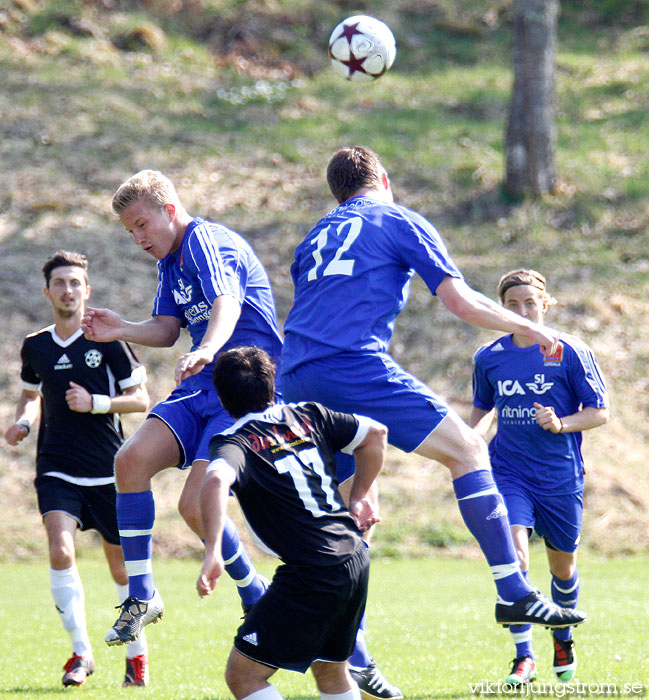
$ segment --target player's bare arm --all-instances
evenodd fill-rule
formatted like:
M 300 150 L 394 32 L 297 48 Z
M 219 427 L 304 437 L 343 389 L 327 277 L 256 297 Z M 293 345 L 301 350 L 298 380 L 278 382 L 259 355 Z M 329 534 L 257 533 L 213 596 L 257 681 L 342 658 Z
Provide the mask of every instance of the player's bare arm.
M 173 316 L 158 315 L 141 322 L 127 322 L 114 312 L 108 309 L 100 309 L 88 307 L 80 325 L 87 339 L 102 342 L 107 342 L 119 340 L 152 347 L 170 347 L 175 343 L 180 334 L 181 320 Z
M 36 391 L 23 390 L 20 397 L 16 408 L 15 417 L 15 421 L 6 431 L 4 435 L 6 441 L 10 446 L 15 446 L 27 437 L 39 414 L 41 403 L 41 399 L 40 394 Z
M 380 521 L 378 513 L 378 503 L 376 499 L 371 497 L 373 484 L 381 469 L 383 464 L 387 442 L 387 428 L 383 425 L 373 421 L 364 439 L 354 452 L 354 457 L 356 466 L 352 483 L 349 502 L 349 509 L 360 530 L 364 531 Z
M 237 299 L 229 295 L 221 295 L 215 299 L 210 312 L 210 319 L 201 343 L 195 350 L 180 357 L 177 364 L 175 374 L 175 380 L 178 385 L 188 377 L 198 373 L 213 360 L 214 356 L 232 335 L 241 312 L 241 307 Z
M 212 592 L 224 570 L 224 564 L 221 553 L 221 542 L 225 521 L 230 483 L 222 470 L 209 471 L 205 478 L 201 489 L 200 500 L 205 542 L 205 551 L 203 563 L 196 585 L 199 597 L 204 597 Z
M 495 413 L 495 408 L 488 411 L 474 406 L 472 410 L 467 424 L 479 433 L 482 437 L 486 436 L 492 423 Z
M 534 406 L 536 410 L 536 420 L 542 428 L 556 434 L 559 433 L 580 432 L 594 428 L 604 424 L 609 420 L 610 414 L 609 408 L 586 407 L 573 414 L 559 418 L 556 414 L 552 406 L 545 406 L 535 401 Z
M 149 401 L 148 392 L 144 384 L 140 384 L 135 386 L 127 388 L 122 394 L 110 397 L 110 406 L 106 412 L 123 414 L 135 412 L 139 412 L 147 410 Z M 93 411 L 93 397 L 91 393 L 81 385 L 71 381 L 69 389 L 66 392 L 66 400 L 70 410 L 82 413 L 87 413 Z
M 437 288 L 436 293 L 448 310 L 459 318 L 477 327 L 522 335 L 529 339 L 532 344 L 538 344 L 542 353 L 547 356 L 551 354 L 556 350 L 559 334 L 552 329 L 532 322 L 504 308 L 470 287 L 462 280 L 447 275 Z

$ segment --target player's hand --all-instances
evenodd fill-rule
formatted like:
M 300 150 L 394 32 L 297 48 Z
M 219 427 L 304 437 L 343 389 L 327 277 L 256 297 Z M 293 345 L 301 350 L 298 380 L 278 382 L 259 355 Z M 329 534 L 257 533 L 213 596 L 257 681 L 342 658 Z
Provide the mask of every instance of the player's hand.
M 213 360 L 213 353 L 200 347 L 182 356 L 178 361 L 175 372 L 175 380 L 177 385 L 187 378 L 198 373 L 208 364 Z
M 201 571 L 196 584 L 198 595 L 202 598 L 211 594 L 224 570 L 225 566 L 222 557 L 218 556 L 213 552 L 206 551 Z
M 75 412 L 86 413 L 91 411 L 93 406 L 92 395 L 82 386 L 71 381 L 69 383 L 70 387 L 66 392 L 65 396 L 69 409 Z
M 81 322 L 81 327 L 87 339 L 102 342 L 110 342 L 121 338 L 122 320 L 119 315 L 107 309 L 99 309 L 87 307 Z
M 368 499 L 364 498 L 356 501 L 350 501 L 349 511 L 361 532 L 365 532 L 375 524 L 380 522 L 380 518 L 378 515 L 378 511 L 372 503 Z
M 545 326 L 534 324 L 534 328 L 529 329 L 524 335 L 534 343 L 532 344 L 538 344 L 542 353 L 546 358 L 556 352 L 559 342 L 559 332 Z
M 26 438 L 30 431 L 24 424 L 15 423 L 7 429 L 4 435 L 5 440 L 9 445 L 14 446 L 18 445 L 24 438 Z
M 556 434 L 560 432 L 562 428 L 562 423 L 559 417 L 555 413 L 554 409 L 549 406 L 544 406 L 537 402 L 534 402 L 534 407 L 536 410 L 536 420 L 542 428 Z

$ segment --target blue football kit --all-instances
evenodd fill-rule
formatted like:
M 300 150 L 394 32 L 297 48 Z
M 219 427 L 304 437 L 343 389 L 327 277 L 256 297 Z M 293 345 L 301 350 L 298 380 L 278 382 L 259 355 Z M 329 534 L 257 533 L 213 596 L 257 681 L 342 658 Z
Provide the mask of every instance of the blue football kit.
M 292 272 L 295 289 L 294 302 L 284 327 L 285 339 L 282 355 L 281 386 L 285 401 L 316 401 L 337 412 L 362 414 L 388 426 L 388 442 L 405 451 L 415 451 L 450 412 L 445 400 L 397 364 L 388 353 L 395 320 L 407 302 L 411 279 L 416 272 L 434 295 L 445 278 L 463 278 L 437 231 L 423 216 L 402 206 L 361 194 L 342 203 L 320 220 L 296 249 Z M 455 478 L 453 485 L 463 519 L 483 550 L 502 600 L 517 601 L 532 591 L 521 575 L 504 505 L 488 469 L 479 469 Z M 341 484 L 355 471 L 352 457 L 337 455 L 337 476 Z
M 446 414 L 447 409 L 445 401 L 395 362 L 388 353 L 395 320 L 407 302 L 411 278 L 418 273 L 433 294 L 446 275 L 462 278 L 436 229 L 421 215 L 404 207 L 360 195 L 344 202 L 321 219 L 297 248 L 291 270 L 295 288 L 294 303 L 286 321 L 281 383 L 284 396 L 289 401 L 316 400 L 337 411 L 363 413 L 389 426 L 389 442 L 407 451 L 415 450 Z
M 179 249 L 158 262 L 158 287 L 152 314 L 178 317 L 191 334 L 193 351 L 200 345 L 208 325 L 212 305 L 218 296 L 231 295 L 241 304 L 241 314 L 232 335 L 219 352 L 240 346 L 255 346 L 263 348 L 279 366 L 282 340 L 278 330 L 271 288 L 266 272 L 250 246 L 241 236 L 221 225 L 195 217 L 188 226 Z M 208 448 L 210 437 L 232 424 L 232 420 L 220 403 L 212 384 L 213 361 L 199 373 L 185 379 L 168 398 L 153 408 L 151 413 L 164 421 L 176 436 L 184 453 L 182 466 L 188 466 L 196 459 L 209 459 Z
M 559 418 L 573 414 L 585 407 L 603 408 L 609 405 L 608 395 L 600 368 L 594 355 L 586 344 L 573 336 L 561 334 L 558 349 L 552 356 L 544 357 L 538 346 L 517 347 L 509 334 L 481 347 L 474 356 L 473 403 L 479 409 L 489 411 L 495 407 L 498 415 L 497 431 L 489 446 L 490 456 L 495 479 L 508 507 L 511 523 L 535 528 L 551 546 L 562 551 L 575 551 L 578 542 L 581 519 L 584 478 L 584 465 L 581 451 L 582 433 L 576 432 L 555 434 L 542 429 L 536 419 L 535 402 L 552 407 Z
M 262 347 L 279 366 L 282 340 L 277 327 L 273 297 L 267 274 L 251 247 L 241 236 L 219 224 L 195 217 L 188 226 L 178 249 L 158 262 L 158 290 L 154 301 L 153 316 L 164 315 L 180 318 L 182 327 L 187 327 L 192 339 L 192 351 L 199 346 L 207 328 L 213 303 L 218 296 L 229 295 L 238 300 L 242 310 L 232 335 L 219 352 L 238 346 L 249 345 Z M 197 459 L 209 460 L 209 443 L 212 436 L 231 426 L 234 421 L 221 405 L 212 383 L 213 361 L 200 372 L 182 381 L 166 400 L 156 405 L 149 414 L 162 420 L 176 437 L 181 453 L 180 468 L 189 466 Z M 151 490 L 134 493 L 119 493 L 117 497 L 118 522 L 131 594 L 141 600 L 151 600 L 154 593 L 151 533 L 155 518 L 154 495 Z M 227 517 L 223 536 L 222 553 L 228 574 L 234 579 L 243 605 L 253 605 L 265 589 L 242 546 L 234 523 Z

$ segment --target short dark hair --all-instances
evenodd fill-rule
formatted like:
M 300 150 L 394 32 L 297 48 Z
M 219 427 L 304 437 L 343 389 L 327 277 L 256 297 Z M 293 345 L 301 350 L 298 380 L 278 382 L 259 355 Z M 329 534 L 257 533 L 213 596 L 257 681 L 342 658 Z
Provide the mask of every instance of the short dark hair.
M 76 266 L 82 268 L 87 282 L 87 276 L 88 262 L 87 257 L 79 253 L 64 250 L 60 249 L 49 258 L 46 261 L 42 269 L 45 279 L 47 288 L 49 285 L 53 270 L 58 267 L 69 266 Z
M 327 170 L 327 182 L 333 195 L 340 204 L 355 195 L 361 188 L 370 187 L 381 187 L 384 169 L 376 153 L 365 146 L 355 146 L 341 149 L 334 154 L 330 160 Z
M 269 355 L 259 347 L 244 346 L 231 349 L 219 355 L 215 363 L 213 373 L 213 382 L 221 403 L 231 416 L 237 419 L 251 412 L 261 412 L 274 403 L 276 367 Z

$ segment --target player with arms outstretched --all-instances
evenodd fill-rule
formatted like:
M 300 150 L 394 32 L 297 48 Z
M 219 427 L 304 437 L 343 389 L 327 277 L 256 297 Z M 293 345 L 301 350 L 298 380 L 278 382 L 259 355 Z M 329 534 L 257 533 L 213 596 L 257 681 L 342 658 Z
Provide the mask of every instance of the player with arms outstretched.
M 264 596 L 251 610 L 237 632 L 226 670 L 226 682 L 237 700 L 279 700 L 282 696 L 267 681 L 279 667 L 303 673 L 311 667 L 323 700 L 359 700 L 360 691 L 348 673 L 346 661 L 354 649 L 356 633 L 365 605 L 369 572 L 369 556 L 360 531 L 379 521 L 368 492 L 382 465 L 386 443 L 386 428 L 365 417 L 335 413 L 315 403 L 274 405 L 274 365 L 263 351 L 256 348 L 235 348 L 220 356 L 215 365 L 214 382 L 221 401 L 237 422 L 229 429 L 214 437 L 210 446 L 211 462 L 200 494 L 206 542 L 205 559 L 196 585 L 200 596 L 210 594 L 223 570 L 220 540 L 230 488 L 234 492 L 255 535 L 283 561 Z M 353 456 L 357 468 L 351 488 L 349 512 L 338 489 L 334 454 L 340 449 Z
M 91 289 L 87 279 L 88 260 L 81 254 L 59 250 L 44 263 L 45 294 L 53 309 L 54 324 L 26 337 L 23 343 L 21 377 L 23 388 L 16 410 L 16 421 L 4 434 L 9 445 L 16 445 L 27 437 L 40 412 L 35 483 L 39 507 L 48 539 L 50 567 L 50 589 L 62 622 L 72 641 L 72 655 L 64 667 L 63 686 L 82 686 L 96 667 L 86 625 L 83 587 L 76 565 L 75 540 L 77 530 L 95 529 L 100 533 L 106 558 L 121 601 L 128 595 L 127 577 L 119 541 L 113 468 L 114 455 L 124 440 L 119 414 L 145 411 L 148 405 L 145 370 L 125 343 L 118 341 L 104 343 L 86 340 L 81 329 L 81 321 Z M 147 641 L 143 637 L 126 647 L 126 671 L 123 686 L 146 685 L 148 681 Z
M 389 177 L 376 154 L 367 147 L 342 148 L 330 160 L 327 171 L 328 184 L 339 205 L 320 220 L 296 249 L 292 272 L 295 287 L 294 302 L 285 325 L 285 341 L 282 355 L 281 382 L 284 398 L 289 401 L 315 400 L 334 410 L 364 414 L 388 426 L 390 444 L 440 462 L 449 468 L 462 517 L 481 547 L 490 566 L 497 589 L 496 619 L 500 624 L 529 623 L 558 627 L 583 622 L 585 614 L 559 607 L 533 590 L 521 573 L 503 502 L 492 478 L 486 442 L 465 424 L 441 396 L 399 366 L 388 353 L 395 320 L 407 302 L 410 278 L 417 272 L 435 296 L 455 315 L 475 326 L 522 334 L 548 355 L 555 350 L 558 334 L 502 308 L 467 285 L 434 227 L 422 215 L 394 203 Z M 353 463 L 339 464 L 341 483 L 353 473 Z
M 177 387 L 170 396 L 152 409 L 149 416 L 116 456 L 117 510 L 121 541 L 129 577 L 130 595 L 104 641 L 111 646 L 137 638 L 143 626 L 162 617 L 163 601 L 154 584 L 152 568 L 152 531 L 155 517 L 151 478 L 166 467 L 191 467 L 178 507 L 189 526 L 202 538 L 198 493 L 208 459 L 209 437 L 233 423 L 214 392 L 211 375 L 215 355 L 230 347 L 245 344 L 261 346 L 278 363 L 282 347 L 276 322 L 274 302 L 267 274 L 251 247 L 240 235 L 219 224 L 190 216 L 169 179 L 158 171 L 144 170 L 132 176 L 118 188 L 113 198 L 113 209 L 137 246 L 158 260 L 158 287 L 151 319 L 139 323 L 129 322 L 108 309 L 89 309 L 82 323 L 87 337 L 104 340 L 121 339 L 144 345 L 165 347 L 174 345 L 182 327 L 188 327 L 193 348 L 178 360 L 175 373 Z M 228 518 L 223 539 L 224 552 L 228 573 L 235 581 L 244 609 L 254 604 L 266 589 L 241 544 L 234 524 Z
M 576 608 L 579 592 L 577 557 L 583 511 L 584 464 L 581 452 L 582 432 L 606 423 L 609 417 L 609 400 L 603 377 L 595 356 L 587 345 L 573 335 L 561 334 L 556 348 L 550 355 L 543 355 L 536 344 L 522 333 L 513 333 L 481 347 L 474 357 L 473 407 L 469 423 L 485 436 L 496 413 L 498 418 L 497 431 L 489 445 L 494 477 L 508 509 L 512 532 L 522 569 L 526 575 L 529 569 L 529 537 L 535 529 L 544 539 L 552 580 L 552 598 L 560 606 Z M 542 325 L 550 304 L 555 302 L 547 292 L 545 278 L 534 270 L 520 269 L 506 273 L 498 284 L 498 295 L 503 306 L 524 318 Z M 510 627 L 516 647 L 516 656 L 507 682 L 516 685 L 532 681 L 537 675 L 532 644 L 532 631 L 529 625 Z M 576 671 L 576 659 L 570 627 L 554 631 L 554 671 L 560 681 L 571 681 Z

